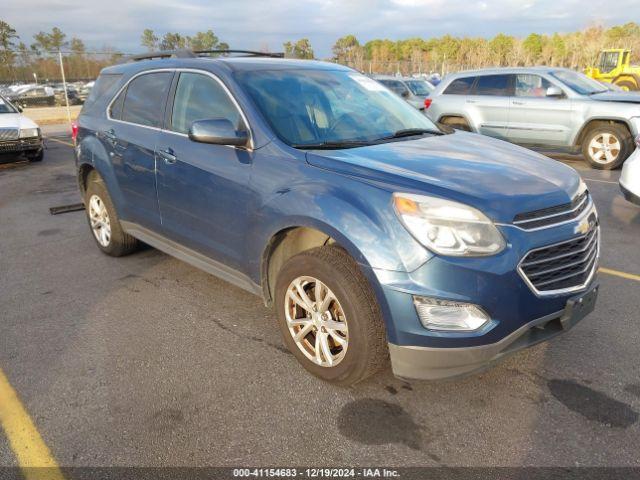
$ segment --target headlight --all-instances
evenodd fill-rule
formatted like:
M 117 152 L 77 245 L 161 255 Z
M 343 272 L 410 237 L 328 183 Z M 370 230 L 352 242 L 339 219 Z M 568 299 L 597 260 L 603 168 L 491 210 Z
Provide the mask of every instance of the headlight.
M 395 193 L 393 197 L 395 209 L 402 222 L 409 232 L 424 246 L 436 253 L 451 256 L 483 256 L 496 254 L 506 248 L 504 239 L 491 220 L 478 210 L 469 206 L 459 203 L 438 198 L 411 194 Z
M 20 138 L 24 138 L 37 137 L 39 136 L 39 128 L 28 128 L 26 129 L 20 129 Z

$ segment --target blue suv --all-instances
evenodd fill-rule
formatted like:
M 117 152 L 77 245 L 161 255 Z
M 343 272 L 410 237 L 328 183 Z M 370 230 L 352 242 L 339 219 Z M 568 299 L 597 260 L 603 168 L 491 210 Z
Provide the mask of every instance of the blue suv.
M 591 196 L 579 176 L 569 167 L 505 142 L 436 125 L 376 81 L 346 67 L 322 62 L 290 60 L 266 55 L 222 56 L 182 51 L 150 55 L 104 69 L 79 117 L 76 144 L 78 180 L 91 230 L 100 251 L 112 256 L 127 255 L 142 241 L 261 297 L 274 307 L 286 345 L 305 368 L 322 379 L 346 386 L 360 381 L 390 362 L 396 376 L 415 379 L 442 379 L 482 370 L 498 359 L 566 331 L 593 310 L 597 294 L 595 279 L 599 255 L 599 221 Z

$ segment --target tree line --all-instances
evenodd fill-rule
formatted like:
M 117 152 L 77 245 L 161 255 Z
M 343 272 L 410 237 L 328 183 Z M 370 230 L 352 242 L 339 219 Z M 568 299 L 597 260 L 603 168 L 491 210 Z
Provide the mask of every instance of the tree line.
M 633 59 L 640 59 L 640 25 L 632 22 L 609 28 L 592 26 L 581 31 L 548 35 L 533 33 L 521 38 L 500 33 L 492 38 L 459 37 L 447 35 L 437 38 L 411 38 L 402 40 L 376 39 L 361 43 L 355 35 L 344 35 L 333 44 L 331 60 L 368 73 L 423 73 L 437 72 L 444 74 L 458 70 L 496 66 L 516 66 L 543 65 L 562 66 L 580 70 L 593 63 L 599 51 L 604 48 L 630 48 L 633 52 Z M 63 52 L 66 75 L 70 79 L 94 79 L 101 69 L 118 61 L 125 54 L 113 47 L 104 47 L 97 51 L 88 51 L 80 37 L 69 37 L 58 27 L 36 33 L 28 45 L 7 22 L 0 20 L 0 82 L 33 81 L 33 76 L 43 80 L 59 80 L 58 50 Z M 159 34 L 147 28 L 140 35 L 140 46 L 149 51 L 159 50 L 190 49 L 199 50 L 228 49 L 229 45 L 219 39 L 212 29 L 187 35 L 177 32 Z M 287 57 L 310 59 L 315 57 L 314 50 L 308 37 L 286 42 L 282 46 Z

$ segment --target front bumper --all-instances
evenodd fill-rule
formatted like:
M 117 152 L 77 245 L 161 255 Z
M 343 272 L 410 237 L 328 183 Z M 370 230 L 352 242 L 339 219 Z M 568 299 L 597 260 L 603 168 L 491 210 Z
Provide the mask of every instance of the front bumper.
M 37 152 L 42 148 L 43 144 L 41 137 L 33 137 L 31 138 L 24 138 L 15 140 L 5 141 L 0 142 L 0 153 L 21 153 L 26 151 L 30 151 Z
M 463 376 L 485 370 L 501 359 L 518 351 L 548 340 L 568 330 L 593 311 L 597 299 L 598 285 L 593 285 L 590 290 L 568 301 L 564 310 L 537 319 L 524 325 L 498 342 L 487 345 L 455 348 L 436 348 L 404 346 L 389 344 L 390 356 L 394 375 L 403 378 L 425 380 L 436 380 Z

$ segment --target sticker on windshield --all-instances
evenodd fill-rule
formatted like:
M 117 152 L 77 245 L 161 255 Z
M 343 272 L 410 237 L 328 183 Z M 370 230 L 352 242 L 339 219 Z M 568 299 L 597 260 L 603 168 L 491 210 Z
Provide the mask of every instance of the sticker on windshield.
M 385 87 L 376 81 L 370 78 L 360 74 L 349 74 L 349 77 L 357 82 L 366 89 L 370 91 L 386 91 Z

